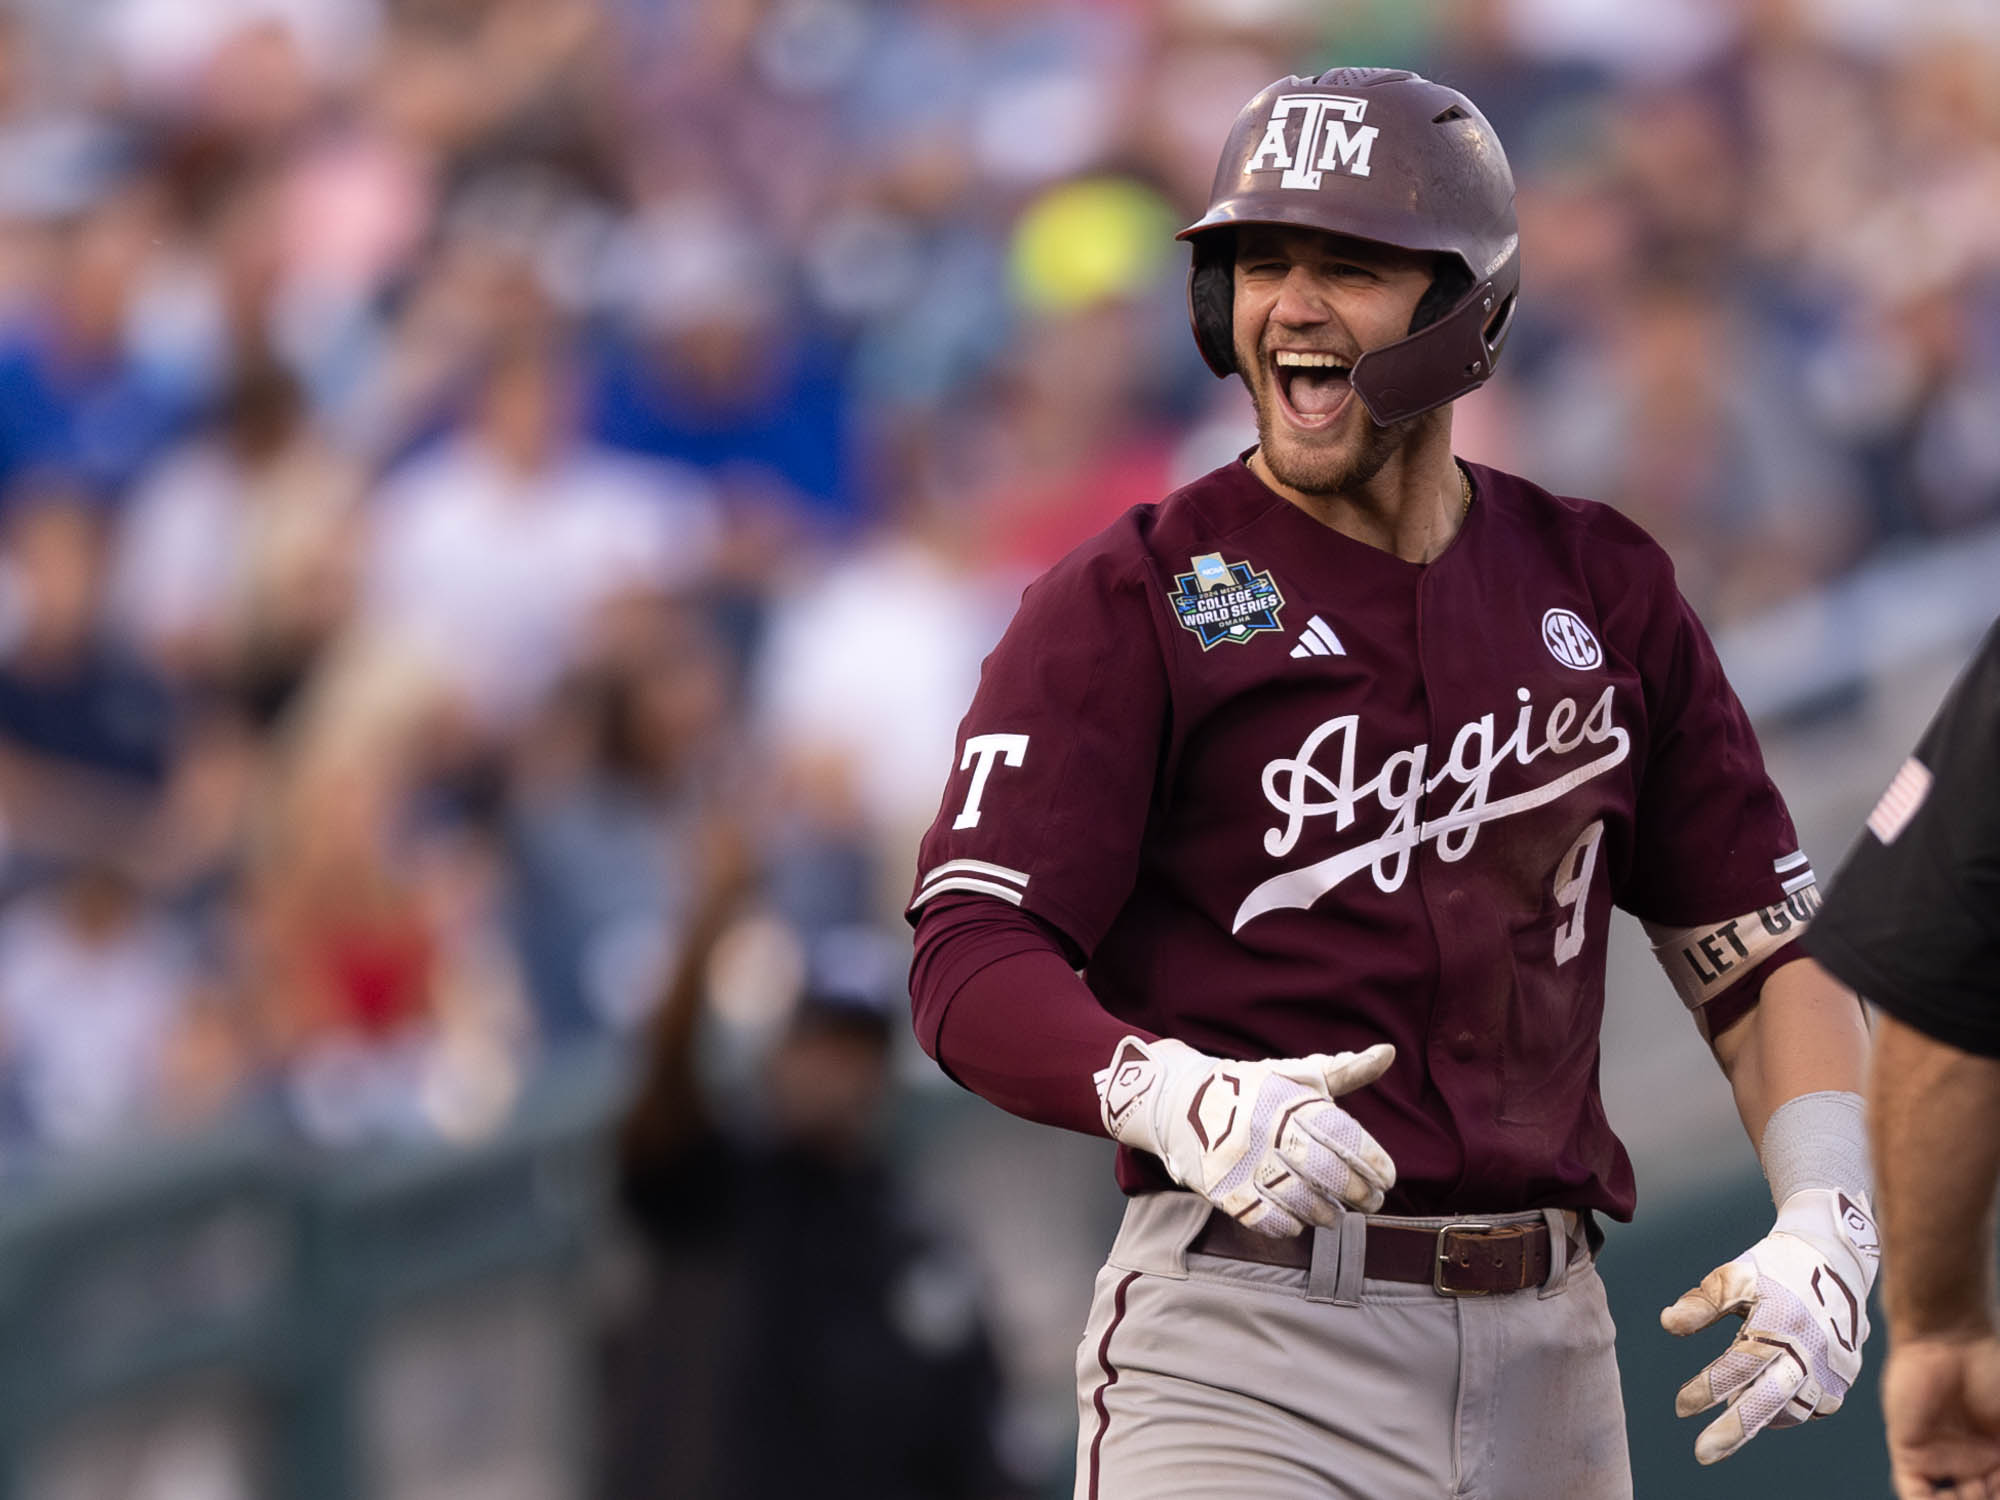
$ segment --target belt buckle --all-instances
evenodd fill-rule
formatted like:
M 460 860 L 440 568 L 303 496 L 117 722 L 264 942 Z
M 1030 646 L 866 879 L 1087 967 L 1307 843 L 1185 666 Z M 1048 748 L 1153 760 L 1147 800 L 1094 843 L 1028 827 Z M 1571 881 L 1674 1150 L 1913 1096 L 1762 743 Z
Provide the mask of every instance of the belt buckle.
M 1449 1247 L 1448 1240 L 1451 1235 L 1493 1231 L 1496 1225 L 1484 1222 L 1462 1222 L 1444 1226 L 1437 1231 L 1432 1283 L 1434 1291 L 1440 1295 L 1458 1297 L 1488 1295 L 1490 1289 L 1449 1287 L 1444 1282 L 1444 1274 L 1448 1263 Z

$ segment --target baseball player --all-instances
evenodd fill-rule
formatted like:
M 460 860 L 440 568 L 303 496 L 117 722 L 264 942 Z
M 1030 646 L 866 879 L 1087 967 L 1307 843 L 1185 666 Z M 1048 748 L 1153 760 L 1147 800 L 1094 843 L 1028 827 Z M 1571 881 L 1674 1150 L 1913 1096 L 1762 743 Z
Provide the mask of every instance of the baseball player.
M 2000 624 L 1996 626 L 1877 805 L 1843 867 L 1808 944 L 1821 961 L 1883 1010 L 1869 1088 L 1886 1260 L 1885 1305 L 1894 1338 L 1882 1380 L 1892 1471 L 1898 1500 L 1944 1495 L 1959 1500 L 2000 1498 L 2000 1333 L 1993 1306 L 1993 1205 L 2000 1174 Z
M 920 850 L 912 992 L 919 1038 L 954 1079 L 1017 1114 L 1114 1138 L 1128 1206 L 1080 1346 L 1077 1496 L 1117 1500 L 1629 1496 L 1613 1332 L 1593 1262 L 1599 1213 L 1629 1217 L 1635 1184 L 1596 1087 L 1607 924 L 1614 903 L 1637 913 L 1730 1082 L 1779 1204 L 1772 1232 L 1672 1304 L 1663 1320 L 1681 1334 L 1739 1314 L 1742 1328 L 1679 1393 L 1683 1414 L 1721 1407 L 1696 1441 L 1701 1459 L 1838 1407 L 1858 1370 L 1875 1255 L 1858 1095 L 1866 1041 L 1859 1005 L 1794 945 L 1817 903 L 1812 874 L 1741 709 L 1656 543 L 1615 512 L 1452 457 L 1450 403 L 1489 377 L 1514 311 L 1520 269 L 1511 175 L 1491 127 L 1459 93 L 1401 70 L 1345 69 L 1273 83 L 1243 109 L 1224 147 L 1209 211 L 1190 228 L 1192 329 L 1209 365 L 1246 383 L 1260 438 L 1246 457 L 1122 518 L 1035 582 L 981 675 L 937 820 Z

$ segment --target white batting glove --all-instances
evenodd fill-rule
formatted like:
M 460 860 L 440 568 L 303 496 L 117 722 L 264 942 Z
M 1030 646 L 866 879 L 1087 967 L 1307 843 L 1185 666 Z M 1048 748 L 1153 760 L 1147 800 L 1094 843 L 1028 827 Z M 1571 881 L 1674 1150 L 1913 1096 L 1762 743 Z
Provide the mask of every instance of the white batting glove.
M 1381 1043 L 1362 1052 L 1249 1062 L 1216 1059 L 1172 1038 L 1146 1042 L 1129 1035 L 1116 1048 L 1111 1065 L 1094 1075 L 1105 1125 L 1116 1140 L 1159 1157 L 1175 1180 L 1210 1200 L 1254 1231 L 1280 1238 L 1299 1234 L 1307 1223 L 1332 1225 L 1340 1204 L 1369 1212 L 1379 1208 L 1395 1179 L 1395 1166 L 1383 1148 L 1333 1099 L 1379 1078 L 1394 1059 L 1394 1046 Z
M 1865 1307 L 1879 1263 L 1879 1237 L 1866 1199 L 1825 1188 L 1795 1191 L 1781 1206 L 1771 1234 L 1717 1270 L 1661 1313 L 1662 1327 L 1683 1337 L 1708 1327 L 1726 1314 L 1742 1315 L 1746 1322 L 1725 1352 L 1679 1390 L 1676 1413 L 1685 1418 L 1727 1401 L 1727 1409 L 1698 1436 L 1694 1453 L 1701 1464 L 1712 1464 L 1736 1451 L 1763 1429 L 1793 1426 L 1837 1411 L 1861 1368 L 1861 1350 L 1870 1330 Z

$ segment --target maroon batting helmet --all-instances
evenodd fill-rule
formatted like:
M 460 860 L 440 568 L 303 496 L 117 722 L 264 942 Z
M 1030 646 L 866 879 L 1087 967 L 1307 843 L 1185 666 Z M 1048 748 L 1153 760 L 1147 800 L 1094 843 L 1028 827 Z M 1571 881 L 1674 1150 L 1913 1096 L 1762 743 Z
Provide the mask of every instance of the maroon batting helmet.
M 1188 302 L 1196 343 L 1218 377 L 1236 370 L 1233 333 L 1234 226 L 1253 223 L 1306 227 L 1440 256 L 1437 278 L 1416 311 L 1408 337 L 1361 355 L 1349 377 L 1373 420 L 1385 426 L 1455 400 L 1488 379 L 1511 325 L 1520 279 L 1513 178 L 1495 132 L 1466 96 L 1403 69 L 1339 68 L 1313 78 L 1287 77 L 1262 90 L 1239 114 L 1223 149 L 1206 214 L 1176 236 L 1193 242 Z

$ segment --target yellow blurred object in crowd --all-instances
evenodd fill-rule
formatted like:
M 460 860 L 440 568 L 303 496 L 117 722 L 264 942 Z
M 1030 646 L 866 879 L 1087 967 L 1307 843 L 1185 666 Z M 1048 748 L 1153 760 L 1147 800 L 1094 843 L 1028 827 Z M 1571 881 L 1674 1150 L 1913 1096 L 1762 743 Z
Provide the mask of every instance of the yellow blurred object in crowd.
M 1166 202 L 1147 186 L 1127 178 L 1099 177 L 1070 181 L 1041 195 L 1020 215 L 1010 249 L 1010 277 L 1016 300 L 1030 312 L 1060 315 L 1080 311 L 1104 301 L 1141 294 L 1161 270 L 1172 244 L 1173 216 Z

